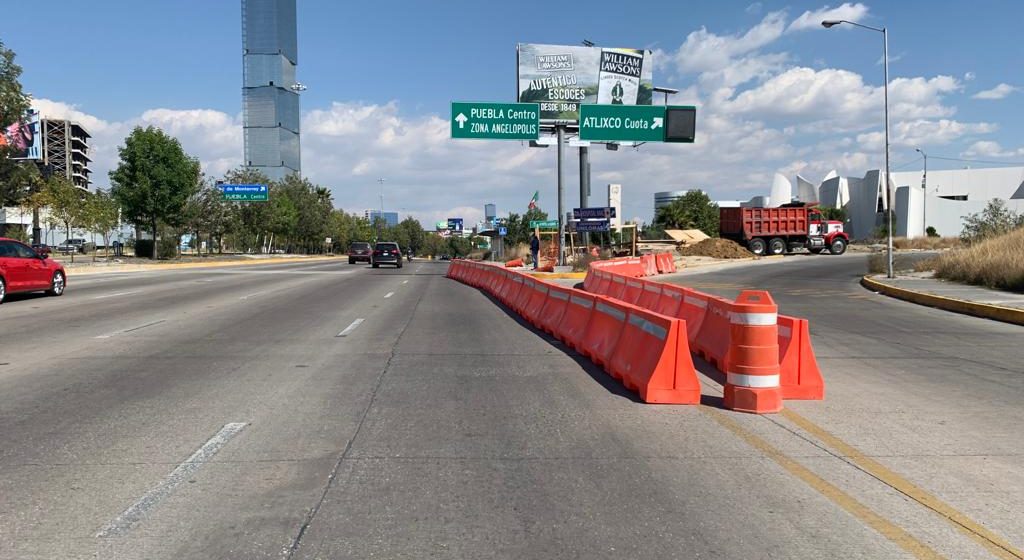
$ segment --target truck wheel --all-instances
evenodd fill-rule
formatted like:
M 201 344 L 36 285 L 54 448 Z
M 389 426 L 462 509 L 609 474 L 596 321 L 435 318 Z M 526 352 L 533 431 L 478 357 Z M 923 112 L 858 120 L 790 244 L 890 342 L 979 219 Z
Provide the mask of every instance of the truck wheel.
M 830 253 L 834 255 L 840 255 L 844 253 L 847 247 L 847 243 L 842 237 L 836 237 L 832 242 L 829 247 Z
M 768 252 L 772 255 L 783 255 L 786 251 L 786 244 L 784 240 L 780 238 L 774 238 L 769 241 L 768 247 Z
M 766 244 L 764 240 L 760 238 L 756 238 L 748 241 L 748 250 L 752 253 L 759 256 L 764 255 L 766 251 Z

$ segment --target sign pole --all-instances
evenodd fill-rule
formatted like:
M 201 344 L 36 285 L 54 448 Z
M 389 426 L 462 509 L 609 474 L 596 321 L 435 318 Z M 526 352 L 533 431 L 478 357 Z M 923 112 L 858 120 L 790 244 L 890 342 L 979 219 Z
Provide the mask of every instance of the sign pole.
M 558 240 L 557 242 L 558 254 L 557 264 L 564 266 L 566 264 L 562 247 L 565 231 L 564 200 L 564 166 L 563 166 L 565 147 L 565 125 L 556 125 L 557 137 L 557 200 L 558 222 Z
M 586 208 L 588 205 L 588 197 L 590 189 L 590 176 L 589 153 L 589 148 L 585 146 L 579 146 L 580 188 L 580 208 Z M 580 235 L 580 245 L 586 250 L 589 246 L 589 234 L 583 231 Z

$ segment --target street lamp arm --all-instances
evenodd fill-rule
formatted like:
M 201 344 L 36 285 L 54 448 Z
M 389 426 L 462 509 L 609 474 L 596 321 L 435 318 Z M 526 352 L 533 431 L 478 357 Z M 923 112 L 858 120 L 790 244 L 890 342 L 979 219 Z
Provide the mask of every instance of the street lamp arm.
M 884 28 L 878 28 L 870 26 L 847 20 L 827 20 L 822 22 L 823 26 L 827 28 L 843 23 L 849 24 L 855 26 L 883 33 L 887 30 Z

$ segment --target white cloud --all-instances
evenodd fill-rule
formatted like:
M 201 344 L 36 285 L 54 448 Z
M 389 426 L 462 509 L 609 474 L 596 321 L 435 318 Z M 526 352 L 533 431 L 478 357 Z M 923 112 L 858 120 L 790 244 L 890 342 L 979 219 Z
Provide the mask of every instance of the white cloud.
M 953 120 L 920 120 L 898 122 L 891 126 L 890 145 L 896 146 L 914 147 L 928 145 L 943 145 L 948 144 L 966 135 L 991 133 L 996 131 L 998 127 L 991 123 L 964 123 Z M 884 131 L 874 131 L 858 135 L 856 140 L 864 150 L 884 150 Z
M 977 93 L 972 96 L 973 99 L 986 100 L 1000 100 L 1019 90 L 1020 88 L 1004 83 L 1001 83 L 991 89 L 982 91 Z
M 744 33 L 729 35 L 720 35 L 710 32 L 704 27 L 689 34 L 683 44 L 673 53 L 658 52 L 656 58 L 671 61 L 679 72 L 686 74 L 720 70 L 734 59 L 756 51 L 778 39 L 785 31 L 785 14 L 781 12 L 774 12 L 765 16 L 762 21 Z
M 845 3 L 835 8 L 825 6 L 817 10 L 811 11 L 806 11 L 792 22 L 787 31 L 792 31 L 816 28 L 820 28 L 823 20 L 843 20 L 859 22 L 867 16 L 869 10 L 866 5 L 859 3 Z
M 748 6 L 744 11 L 748 14 L 755 15 L 761 12 L 763 6 L 761 2 L 754 2 Z
M 964 81 L 972 81 L 976 78 L 976 74 L 973 72 L 969 71 L 965 73 L 963 77 Z
M 1024 148 L 1013 150 L 1004 149 L 998 142 L 992 141 L 977 141 L 960 154 L 964 157 L 992 157 L 996 158 L 1007 157 L 1024 156 Z

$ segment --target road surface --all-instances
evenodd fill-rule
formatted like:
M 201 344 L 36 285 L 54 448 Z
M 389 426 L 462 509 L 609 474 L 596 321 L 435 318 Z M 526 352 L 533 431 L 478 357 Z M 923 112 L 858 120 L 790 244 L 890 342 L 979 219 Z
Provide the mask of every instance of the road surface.
M 645 406 L 589 362 L 529 327 L 479 291 L 444 278 L 445 264 L 414 261 L 401 270 L 323 262 L 72 277 L 64 297 L 12 296 L 0 309 L 0 558 L 756 558 L 1012 558 L 1024 545 L 1024 497 L 1021 328 L 916 307 L 872 294 L 855 285 L 858 257 L 825 258 L 742 268 L 686 278 L 726 293 L 749 283 L 772 289 L 787 313 L 809 317 L 828 392 L 825 402 L 786 402 L 790 415 L 752 416 L 720 410 L 718 385 L 705 378 L 705 405 Z

